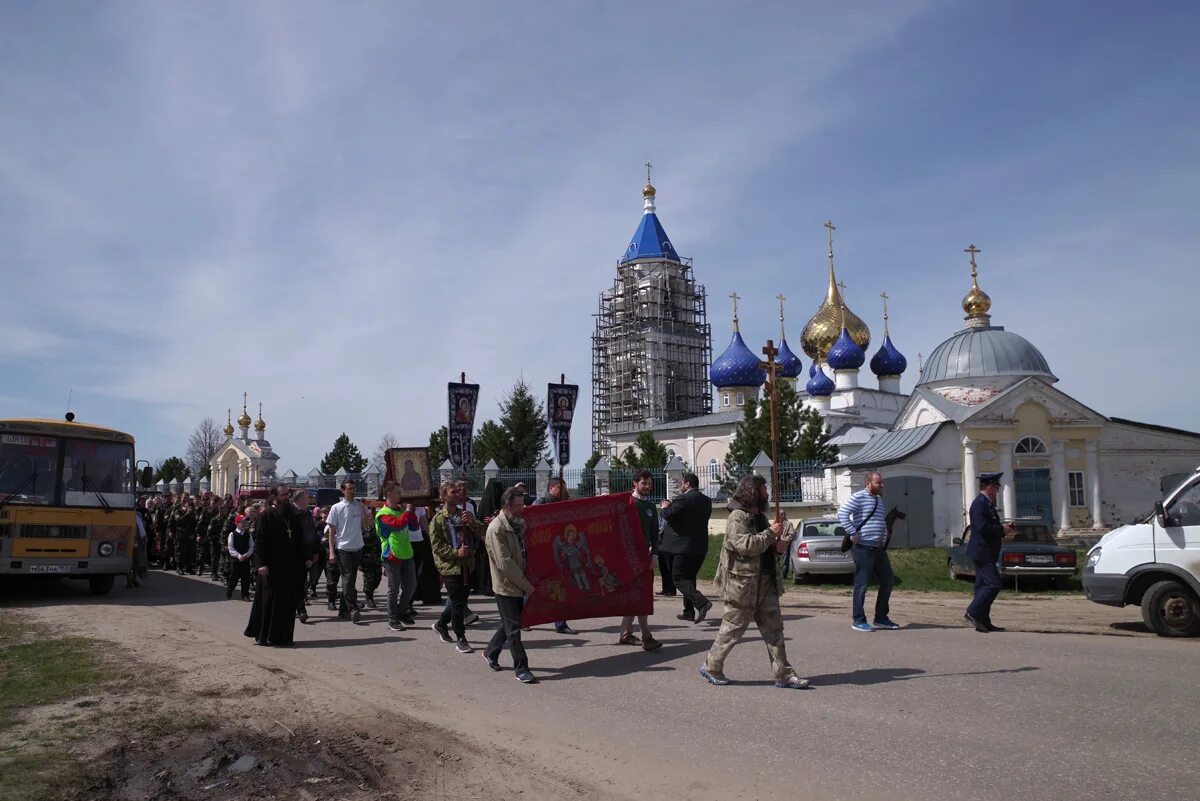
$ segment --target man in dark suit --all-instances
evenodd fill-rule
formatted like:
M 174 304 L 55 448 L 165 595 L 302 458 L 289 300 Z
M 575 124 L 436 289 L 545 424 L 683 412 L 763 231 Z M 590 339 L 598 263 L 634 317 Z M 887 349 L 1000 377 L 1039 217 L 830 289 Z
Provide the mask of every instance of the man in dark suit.
M 997 565 L 1004 536 L 1014 533 L 1015 529 L 1012 524 L 1002 524 L 995 505 L 1003 473 L 986 473 L 979 476 L 981 491 L 969 508 L 970 536 L 967 546 L 967 555 L 973 560 L 975 567 L 975 585 L 974 598 L 967 610 L 964 619 L 982 633 L 1005 630 L 991 622 L 991 607 L 1002 586 L 1002 582 Z
M 703 621 L 713 604 L 696 588 L 696 579 L 708 551 L 708 526 L 712 507 L 711 500 L 698 489 L 699 479 L 694 473 L 684 473 L 681 482 L 681 494 L 671 501 L 663 501 L 661 514 L 665 521 L 660 544 L 660 555 L 665 555 L 670 567 L 670 572 L 674 585 L 684 597 L 684 611 L 678 618 L 698 623 Z

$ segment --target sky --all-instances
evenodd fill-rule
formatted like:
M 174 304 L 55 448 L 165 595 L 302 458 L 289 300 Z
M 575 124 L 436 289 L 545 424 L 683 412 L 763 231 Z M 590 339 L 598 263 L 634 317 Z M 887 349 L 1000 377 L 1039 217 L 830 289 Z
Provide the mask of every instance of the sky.
M 715 356 L 729 343 L 732 292 L 738 292 L 744 338 L 756 344 L 778 335 L 777 294 L 785 294 L 791 343 L 823 298 L 827 270 L 824 220 L 835 221 L 837 266 L 851 308 L 881 334 L 881 291 L 890 294 L 892 339 L 911 363 L 901 387 L 915 384 L 917 359 L 962 327 L 961 299 L 971 284 L 965 246 L 979 246 L 980 284 L 993 300 L 992 319 L 1040 347 L 1064 391 L 1103 414 L 1200 431 L 1200 371 L 1195 371 L 1200 123 L 1199 7 L 1189 2 L 939 2 L 273 3 L 0 3 L 0 417 L 61 417 L 69 405 L 80 419 L 131 431 L 150 462 L 183 452 L 197 422 L 261 403 L 280 469 L 308 473 L 343 431 L 369 455 L 386 431 L 415 446 L 446 421 L 445 385 L 461 372 L 482 386 L 478 426 L 520 377 L 540 392 L 561 373 L 583 387 L 572 444 L 579 465 L 589 452 L 591 337 L 597 305 L 640 218 L 646 161 L 653 162 L 659 219 L 706 289 Z

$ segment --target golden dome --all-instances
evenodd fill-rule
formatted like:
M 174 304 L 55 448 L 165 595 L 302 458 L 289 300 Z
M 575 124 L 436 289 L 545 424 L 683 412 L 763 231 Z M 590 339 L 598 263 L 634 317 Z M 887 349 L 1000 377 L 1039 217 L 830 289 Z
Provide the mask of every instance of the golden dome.
M 239 427 L 246 428 L 250 426 L 252 422 L 252 420 L 244 408 L 242 413 L 237 420 Z
M 866 349 L 870 342 L 870 330 L 866 323 L 844 306 L 844 302 L 836 279 L 831 255 L 830 259 L 829 278 L 826 296 L 822 304 L 804 327 L 801 337 L 801 342 L 804 352 L 815 361 L 822 361 L 842 330 L 844 313 L 844 324 L 854 342 L 861 348 Z
M 977 267 L 975 259 L 975 254 L 981 251 L 972 244 L 963 251 L 969 253 L 970 257 L 972 281 L 972 288 L 964 297 L 962 301 L 962 307 L 969 318 L 981 317 L 989 312 L 991 304 L 990 297 L 980 289 L 977 279 Z
M 223 430 L 224 434 L 228 437 L 232 436 L 234 433 L 234 428 L 231 421 L 231 409 L 227 411 L 227 423 Z
M 643 189 L 643 196 L 646 198 L 654 197 L 656 194 L 656 189 L 651 183 L 647 182 Z
M 255 430 L 260 433 L 265 431 L 266 424 L 262 417 L 262 404 L 260 401 L 258 413 L 258 418 L 254 425 Z

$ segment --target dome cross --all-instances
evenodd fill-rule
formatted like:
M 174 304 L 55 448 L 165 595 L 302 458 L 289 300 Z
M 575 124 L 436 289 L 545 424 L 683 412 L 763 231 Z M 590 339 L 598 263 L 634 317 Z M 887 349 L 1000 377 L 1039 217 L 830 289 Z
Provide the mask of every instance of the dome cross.
M 886 291 L 882 291 L 880 295 L 883 301 L 884 336 L 887 337 L 889 333 L 888 328 L 888 321 L 889 317 L 888 310 L 888 303 L 889 297 Z
M 739 330 L 738 303 L 740 297 L 735 291 L 728 296 L 731 298 L 733 305 L 733 324 L 735 332 Z

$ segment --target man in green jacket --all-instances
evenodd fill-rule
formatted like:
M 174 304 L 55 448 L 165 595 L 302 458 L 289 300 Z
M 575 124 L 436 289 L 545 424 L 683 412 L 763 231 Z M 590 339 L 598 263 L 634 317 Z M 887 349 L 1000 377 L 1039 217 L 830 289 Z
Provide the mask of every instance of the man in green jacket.
M 431 626 L 443 642 L 455 644 L 457 652 L 466 654 L 474 652 L 465 638 L 464 616 L 469 592 L 468 576 L 469 566 L 473 558 L 471 547 L 485 536 L 486 529 L 465 506 L 465 493 L 463 487 L 454 481 L 442 482 L 440 490 L 442 507 L 430 522 L 430 542 L 434 560 L 450 600 L 440 617 Z M 451 625 L 455 636 L 452 640 L 449 631 Z
M 489 669 L 496 671 L 502 670 L 498 660 L 502 648 L 507 642 L 513 659 L 516 678 L 523 683 L 537 683 L 529 669 L 527 656 L 522 643 L 520 618 L 524 603 L 534 587 L 525 575 L 525 557 L 523 543 L 523 528 L 524 492 L 513 486 L 502 495 L 502 510 L 491 520 L 486 533 L 486 544 L 493 587 L 501 624 L 483 651 Z
M 387 608 L 390 628 L 395 631 L 405 631 L 405 625 L 413 625 L 415 621 L 407 613 L 417 588 L 414 554 L 410 537 L 410 519 L 415 522 L 415 514 L 411 505 L 402 511 L 400 482 L 392 481 L 384 485 L 385 506 L 376 512 L 375 525 L 384 567 L 388 577 Z

